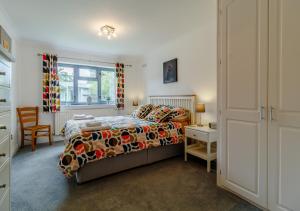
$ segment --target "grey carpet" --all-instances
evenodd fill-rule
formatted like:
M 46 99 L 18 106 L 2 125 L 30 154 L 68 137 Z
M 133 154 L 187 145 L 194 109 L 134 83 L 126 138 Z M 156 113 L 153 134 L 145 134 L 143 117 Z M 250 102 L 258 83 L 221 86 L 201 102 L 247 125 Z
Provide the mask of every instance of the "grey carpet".
M 64 148 L 63 143 L 56 142 L 52 147 L 45 144 L 38 145 L 37 150 L 32 153 L 29 146 L 19 151 L 12 161 L 12 211 L 23 211 L 72 210 L 124 210 L 128 211 L 153 210 L 164 210 L 168 211 L 185 210 L 190 210 L 207 211 L 211 210 L 224 211 L 228 210 L 232 211 L 243 210 L 255 211 L 260 210 L 228 192 L 221 189 L 216 186 L 216 177 L 215 173 L 207 173 L 205 163 L 197 159 L 191 158 L 186 164 L 181 157 L 170 159 L 146 166 L 130 170 L 106 177 L 81 185 L 77 185 L 74 179 L 68 180 L 61 174 L 57 167 L 58 157 Z

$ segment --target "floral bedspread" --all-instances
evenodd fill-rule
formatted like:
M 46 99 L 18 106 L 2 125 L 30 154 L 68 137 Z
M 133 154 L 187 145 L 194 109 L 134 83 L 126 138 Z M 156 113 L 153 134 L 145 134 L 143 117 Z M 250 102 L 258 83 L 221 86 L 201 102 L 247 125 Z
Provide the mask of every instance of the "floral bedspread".
M 66 177 L 72 177 L 76 171 L 87 163 L 110 157 L 142 150 L 153 147 L 182 143 L 184 139 L 183 129 L 181 123 L 176 122 L 156 123 L 143 120 L 127 116 L 117 116 L 112 117 L 97 117 L 95 120 L 111 127 L 107 129 L 95 131 L 83 131 L 82 129 L 89 120 L 71 120 L 66 123 L 64 130 L 66 145 L 64 152 L 60 156 L 59 166 Z

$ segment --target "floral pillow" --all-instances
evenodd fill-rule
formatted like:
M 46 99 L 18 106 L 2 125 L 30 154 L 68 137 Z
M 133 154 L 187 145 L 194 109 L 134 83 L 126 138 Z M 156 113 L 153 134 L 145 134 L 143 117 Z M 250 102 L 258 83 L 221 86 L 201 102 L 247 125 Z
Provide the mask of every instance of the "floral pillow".
M 171 109 L 175 108 L 176 107 L 169 105 L 165 105 L 161 104 L 159 105 L 153 105 L 153 109 L 155 109 L 163 107 L 167 107 Z
M 159 107 L 153 110 L 146 116 L 145 120 L 153 122 L 157 122 L 158 123 L 163 121 L 171 112 L 172 111 L 169 107 L 165 106 L 160 106 L 162 107 Z
M 151 104 L 145 104 L 147 105 L 143 105 L 141 106 L 131 114 L 132 117 L 137 118 L 144 119 L 153 109 L 153 105 Z
M 171 113 L 166 117 L 166 121 L 170 121 L 175 119 L 179 119 L 186 118 L 188 116 L 188 112 L 186 111 L 187 110 L 181 107 L 175 107 L 171 109 Z

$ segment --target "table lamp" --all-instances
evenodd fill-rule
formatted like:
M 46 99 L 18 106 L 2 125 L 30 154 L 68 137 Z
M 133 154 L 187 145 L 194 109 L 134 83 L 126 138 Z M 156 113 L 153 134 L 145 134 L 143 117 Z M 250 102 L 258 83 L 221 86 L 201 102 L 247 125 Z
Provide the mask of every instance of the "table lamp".
M 201 103 L 198 103 L 196 106 L 196 112 L 199 113 L 200 113 L 199 116 L 199 123 L 197 125 L 201 127 L 203 126 L 201 123 L 201 113 L 204 113 L 205 111 L 205 104 Z
M 136 107 L 140 104 L 138 104 L 138 99 L 136 98 L 137 99 L 133 99 L 133 101 L 132 106 Z

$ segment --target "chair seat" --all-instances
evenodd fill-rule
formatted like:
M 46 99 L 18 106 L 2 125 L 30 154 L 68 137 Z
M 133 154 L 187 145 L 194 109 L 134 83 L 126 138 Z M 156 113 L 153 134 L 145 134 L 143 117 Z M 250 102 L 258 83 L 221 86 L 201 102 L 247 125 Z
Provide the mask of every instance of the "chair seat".
M 47 129 L 51 126 L 49 125 L 35 125 L 37 126 L 32 126 L 24 127 L 24 130 L 38 130 Z

